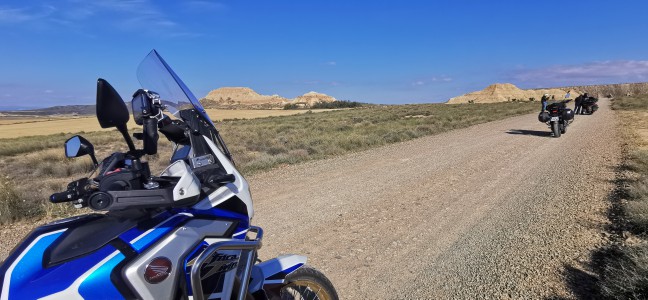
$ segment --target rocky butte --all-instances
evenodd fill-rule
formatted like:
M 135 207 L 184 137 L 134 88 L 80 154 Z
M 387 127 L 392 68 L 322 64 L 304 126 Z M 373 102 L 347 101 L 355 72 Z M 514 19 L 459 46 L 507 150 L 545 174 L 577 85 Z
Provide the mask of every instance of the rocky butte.
M 514 85 L 509 83 L 497 83 L 491 85 L 480 91 L 473 92 L 460 96 L 452 98 L 447 102 L 448 104 L 471 103 L 489 103 L 515 101 L 529 101 L 532 99 L 538 101 L 540 100 L 543 94 L 553 95 L 556 100 L 563 99 L 568 91 L 570 92 L 570 100 L 581 94 L 578 91 L 566 89 L 548 88 L 550 89 L 534 89 L 526 90 L 520 89 Z
M 337 101 L 335 98 L 322 93 L 310 92 L 292 99 L 285 98 L 278 95 L 262 95 L 247 87 L 223 87 L 210 91 L 201 101 L 206 108 L 228 108 L 233 109 L 237 108 L 258 109 L 264 109 L 281 108 L 287 104 L 295 104 L 302 107 L 309 107 L 318 102 L 328 102 Z

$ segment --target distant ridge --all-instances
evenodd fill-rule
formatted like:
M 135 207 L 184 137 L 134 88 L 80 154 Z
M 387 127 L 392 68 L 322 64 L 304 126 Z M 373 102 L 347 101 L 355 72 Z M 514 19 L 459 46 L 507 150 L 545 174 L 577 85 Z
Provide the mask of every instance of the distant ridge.
M 514 85 L 509 83 L 497 83 L 491 85 L 480 91 L 473 92 L 449 99 L 448 104 L 471 103 L 490 103 L 514 101 L 528 101 L 532 99 L 539 101 L 543 94 L 548 94 L 553 96 L 557 99 L 563 99 L 565 95 L 568 91 L 570 92 L 570 98 L 574 98 L 580 94 L 573 90 L 567 90 L 553 88 L 549 89 L 525 90 L 520 89 Z
M 578 86 L 563 87 L 560 89 L 567 89 L 578 90 L 593 95 L 618 97 L 630 94 L 631 95 L 648 94 L 648 82 L 642 82 L 638 83 L 630 83 L 608 84 Z
M 609 97 L 607 96 L 617 97 L 627 95 L 648 94 L 648 83 L 632 83 L 610 84 L 560 87 L 554 88 L 544 88 L 523 90 L 510 83 L 497 83 L 491 85 L 480 91 L 471 92 L 448 100 L 447 104 L 466 103 L 488 103 L 514 101 L 528 101 L 532 99 L 539 101 L 543 94 L 553 95 L 557 99 L 563 99 L 566 93 L 570 93 L 570 98 L 574 98 L 583 93 L 587 93 L 593 96 L 602 97 Z
M 95 105 L 65 105 L 63 106 L 56 106 L 45 108 L 32 109 L 18 110 L 8 110 L 0 111 L 0 114 L 4 115 L 27 116 L 31 116 L 68 115 L 96 115 L 96 110 Z

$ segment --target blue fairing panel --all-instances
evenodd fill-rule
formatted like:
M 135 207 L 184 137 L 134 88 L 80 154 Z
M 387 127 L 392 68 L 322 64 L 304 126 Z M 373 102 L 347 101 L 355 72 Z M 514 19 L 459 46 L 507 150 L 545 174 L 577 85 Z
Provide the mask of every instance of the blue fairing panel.
M 38 291 L 29 286 L 34 277 L 43 278 L 49 278 L 50 272 L 42 270 L 42 256 L 45 251 L 56 239 L 62 235 L 65 230 L 58 230 L 60 231 L 47 233 L 36 238 L 28 245 L 26 245 L 25 249 L 15 260 L 5 262 L 5 264 L 9 264 L 4 274 L 1 297 L 3 300 L 11 298 L 18 299 L 24 299 L 39 298 L 33 293 Z M 37 290 L 43 290 L 45 296 L 58 288 L 54 285 L 48 285 Z
M 124 259 L 124 256 L 111 246 L 106 246 L 87 256 L 48 268 L 44 268 L 42 263 L 45 250 L 61 236 L 65 230 L 61 230 L 53 232 L 45 233 L 35 238 L 7 268 L 3 282 L 2 299 L 36 299 L 56 295 L 61 297 L 80 296 L 84 298 L 101 299 L 116 299 L 123 298 L 110 281 L 110 272 L 115 265 Z

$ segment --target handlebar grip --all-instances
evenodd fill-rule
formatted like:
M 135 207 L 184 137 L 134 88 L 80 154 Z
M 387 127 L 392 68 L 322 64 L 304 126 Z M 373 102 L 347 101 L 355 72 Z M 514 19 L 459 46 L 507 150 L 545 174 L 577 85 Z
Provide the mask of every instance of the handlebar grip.
M 49 199 L 51 203 L 57 203 L 68 202 L 73 200 L 74 195 L 72 192 L 66 191 L 65 192 L 61 192 L 52 194 Z

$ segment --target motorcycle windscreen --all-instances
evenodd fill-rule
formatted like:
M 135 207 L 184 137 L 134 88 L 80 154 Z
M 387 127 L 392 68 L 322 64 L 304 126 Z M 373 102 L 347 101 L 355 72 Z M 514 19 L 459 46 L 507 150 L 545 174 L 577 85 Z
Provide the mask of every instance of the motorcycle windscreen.
M 190 90 L 158 53 L 156 50 L 152 50 L 140 64 L 137 70 L 137 77 L 142 88 L 159 94 L 162 101 L 167 107 L 172 106 L 179 110 L 182 106 L 190 105 L 207 121 L 213 126 L 214 125 L 201 104 Z M 178 111 L 172 111 L 174 115 Z

